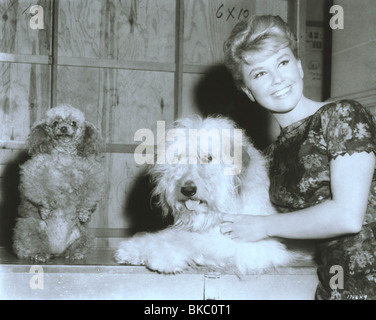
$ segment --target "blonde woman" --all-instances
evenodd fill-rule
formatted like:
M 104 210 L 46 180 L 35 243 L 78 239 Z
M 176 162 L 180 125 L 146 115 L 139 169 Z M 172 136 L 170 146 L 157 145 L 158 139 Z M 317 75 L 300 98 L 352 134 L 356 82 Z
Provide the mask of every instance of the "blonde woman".
M 270 198 L 275 207 L 283 214 L 263 216 L 252 216 L 226 215 L 222 225 L 221 231 L 231 237 L 251 241 L 256 241 L 270 237 L 279 237 L 293 239 L 318 239 L 319 265 L 318 269 L 319 283 L 316 293 L 316 299 L 376 299 L 376 178 L 375 173 L 376 129 L 372 116 L 365 108 L 355 101 L 347 100 L 326 103 L 311 100 L 303 95 L 303 68 L 297 54 L 296 39 L 286 23 L 278 16 L 254 16 L 237 24 L 224 46 L 226 64 L 231 73 L 238 88 L 244 91 L 249 98 L 271 112 L 280 125 L 281 131 L 278 139 L 264 151 L 270 160 Z M 332 266 L 343 270 L 344 279 L 335 285 L 329 280 L 334 276 Z

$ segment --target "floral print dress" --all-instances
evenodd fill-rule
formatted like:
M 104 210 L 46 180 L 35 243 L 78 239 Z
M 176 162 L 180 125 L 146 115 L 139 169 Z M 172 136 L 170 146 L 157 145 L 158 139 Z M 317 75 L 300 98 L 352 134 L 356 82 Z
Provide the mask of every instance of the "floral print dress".
M 280 212 L 289 212 L 313 206 L 331 198 L 330 177 L 330 161 L 341 155 L 362 152 L 376 152 L 376 127 L 372 115 L 361 105 L 357 102 L 349 100 L 344 100 L 326 104 L 312 115 L 282 129 L 281 133 L 276 142 L 267 148 L 266 153 L 270 160 L 269 172 L 271 181 L 270 190 L 271 201 Z M 376 174 L 374 174 L 370 192 L 367 210 L 361 232 L 330 239 L 318 240 L 318 271 L 319 283 L 316 293 L 316 299 L 376 299 Z

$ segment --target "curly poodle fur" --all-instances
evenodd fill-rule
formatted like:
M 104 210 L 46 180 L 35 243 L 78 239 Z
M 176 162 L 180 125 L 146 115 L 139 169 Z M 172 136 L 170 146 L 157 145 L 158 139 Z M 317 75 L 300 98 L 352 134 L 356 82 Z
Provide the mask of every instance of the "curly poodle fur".
M 92 248 L 93 238 L 87 227 L 91 215 L 96 209 L 105 192 L 105 175 L 99 156 L 102 145 L 101 135 L 94 125 L 86 121 L 83 113 L 70 105 L 64 104 L 48 110 L 45 119 L 35 124 L 31 130 L 27 143 L 28 150 L 31 158 L 21 166 L 20 186 L 21 202 L 19 208 L 19 214 L 14 231 L 13 244 L 14 251 L 18 257 L 24 259 L 29 258 L 38 262 L 46 262 L 50 257 L 63 255 L 68 259 L 82 259 L 87 252 Z

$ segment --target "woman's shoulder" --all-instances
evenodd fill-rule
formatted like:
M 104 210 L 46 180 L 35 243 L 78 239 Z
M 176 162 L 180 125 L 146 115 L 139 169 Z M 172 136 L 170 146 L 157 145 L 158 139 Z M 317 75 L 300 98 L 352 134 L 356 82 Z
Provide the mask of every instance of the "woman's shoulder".
M 345 117 L 350 116 L 355 113 L 365 113 L 370 114 L 369 110 L 357 101 L 348 99 L 343 100 L 331 101 L 323 105 L 317 112 L 318 115 L 323 116 L 334 116 Z
M 368 126 L 374 128 L 371 130 L 375 130 L 375 120 L 373 116 L 369 110 L 357 101 L 353 100 L 339 100 L 337 101 L 329 102 L 321 107 L 315 114 L 316 122 L 320 123 L 324 130 L 337 127 L 338 128 L 342 126 L 355 126 L 362 125 L 364 122 Z

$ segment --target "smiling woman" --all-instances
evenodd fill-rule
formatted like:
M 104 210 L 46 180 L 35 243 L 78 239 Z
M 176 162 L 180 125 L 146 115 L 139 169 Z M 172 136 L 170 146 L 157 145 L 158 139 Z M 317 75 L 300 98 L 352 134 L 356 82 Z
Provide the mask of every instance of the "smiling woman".
M 278 52 L 267 59 L 256 62 L 254 58 L 246 56 L 245 59 L 247 63 L 243 64 L 242 72 L 245 86 L 243 90 L 252 101 L 257 101 L 270 111 L 274 113 L 278 113 L 290 111 L 292 107 L 297 105 L 302 96 L 303 80 L 303 71 L 300 60 L 295 58 L 290 48 L 281 48 Z M 253 62 L 248 62 L 250 60 Z
M 291 239 L 321 239 L 318 254 L 320 258 L 318 271 L 320 283 L 317 290 L 317 299 L 350 299 L 354 296 L 365 295 L 370 299 L 376 299 L 376 270 L 375 266 L 376 258 L 376 177 L 375 173 L 376 127 L 371 114 L 356 101 L 344 100 L 328 103 L 314 101 L 303 96 L 303 71 L 301 63 L 296 54 L 296 41 L 285 22 L 278 16 L 254 16 L 235 27 L 225 45 L 226 64 L 233 74 L 237 87 L 244 91 L 248 97 L 270 112 L 281 126 L 281 133 L 277 140 L 267 148 L 266 153 L 269 159 L 270 198 L 275 207 L 284 214 L 264 217 L 260 216 L 240 216 L 226 215 L 222 232 L 246 241 L 257 241 L 271 237 L 279 237 Z M 332 268 L 335 264 L 343 268 L 344 286 L 332 286 Z

